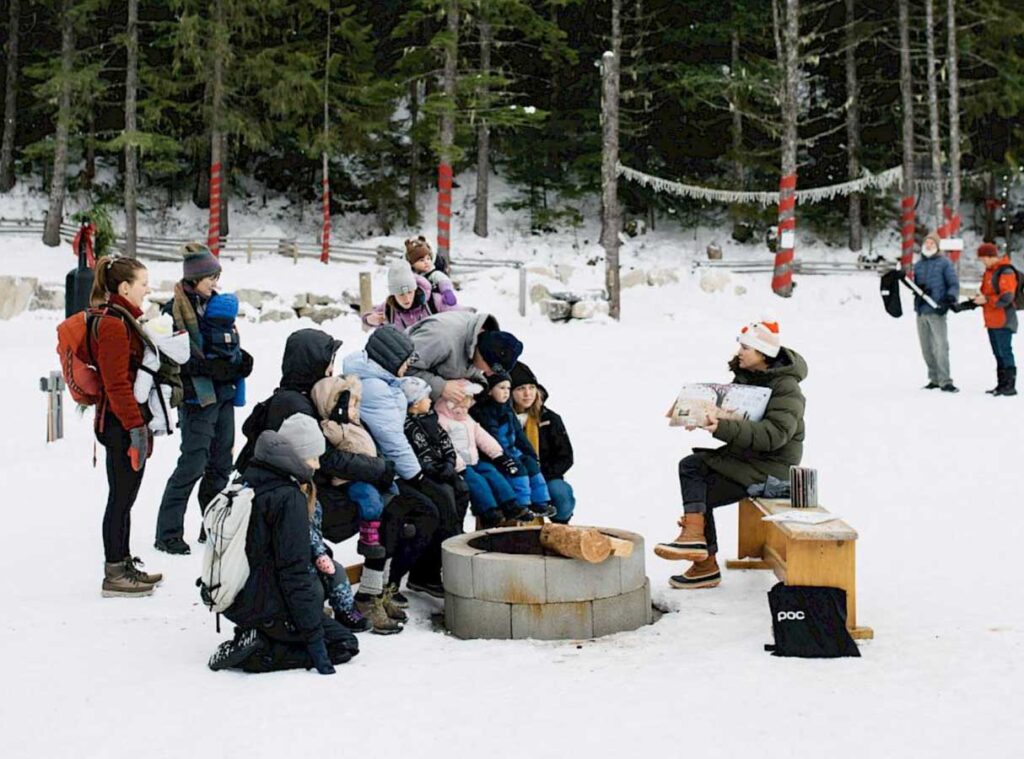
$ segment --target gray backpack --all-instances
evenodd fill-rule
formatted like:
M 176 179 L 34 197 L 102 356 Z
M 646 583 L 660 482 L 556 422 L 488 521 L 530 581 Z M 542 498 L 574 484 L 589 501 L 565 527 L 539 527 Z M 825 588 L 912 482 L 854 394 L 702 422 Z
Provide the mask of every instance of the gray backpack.
M 245 549 L 254 491 L 237 476 L 208 504 L 203 520 L 207 538 L 203 561 L 202 575 L 197 582 L 203 602 L 214 612 L 221 613 L 231 606 L 235 598 L 246 583 L 250 569 Z

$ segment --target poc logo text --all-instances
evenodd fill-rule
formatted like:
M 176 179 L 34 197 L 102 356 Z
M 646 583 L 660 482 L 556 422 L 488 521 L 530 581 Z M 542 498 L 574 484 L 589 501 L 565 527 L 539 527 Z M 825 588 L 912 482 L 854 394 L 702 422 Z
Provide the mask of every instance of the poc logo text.
M 777 613 L 777 621 L 805 620 L 805 615 L 803 611 L 781 611 Z

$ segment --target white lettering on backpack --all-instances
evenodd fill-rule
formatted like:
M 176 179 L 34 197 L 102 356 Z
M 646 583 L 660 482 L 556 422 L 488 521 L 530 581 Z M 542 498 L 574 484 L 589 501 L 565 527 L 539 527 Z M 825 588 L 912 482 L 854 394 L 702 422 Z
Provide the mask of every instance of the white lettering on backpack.
M 805 615 L 803 611 L 781 611 L 777 613 L 777 621 L 805 620 Z

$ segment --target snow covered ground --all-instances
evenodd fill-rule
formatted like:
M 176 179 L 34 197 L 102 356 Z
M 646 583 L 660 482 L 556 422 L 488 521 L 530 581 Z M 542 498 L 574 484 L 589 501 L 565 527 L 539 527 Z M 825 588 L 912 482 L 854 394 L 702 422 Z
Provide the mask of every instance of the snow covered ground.
M 550 324 L 536 310 L 517 316 L 514 272 L 481 275 L 464 286 L 462 302 L 487 308 L 527 343 L 524 357 L 548 388 L 574 440 L 577 463 L 569 475 L 578 495 L 577 522 L 634 529 L 652 543 L 673 537 L 679 508 L 676 461 L 709 436 L 667 427 L 663 415 L 683 380 L 724 380 L 738 327 L 770 310 L 780 319 L 784 341 L 808 359 L 806 465 L 819 468 L 822 503 L 858 528 L 858 615 L 877 635 L 861 645 L 862 659 L 811 661 L 772 658 L 761 648 L 772 637 L 765 593 L 775 581 L 770 572 L 726 572 L 720 589 L 691 592 L 669 590 L 666 577 L 681 567 L 647 555 L 655 603 L 671 612 L 643 631 L 580 642 L 467 642 L 448 637 L 432 625 L 441 602 L 414 597 L 410 624 L 399 637 L 360 636 L 362 653 L 330 679 L 302 671 L 259 676 L 209 672 L 205 661 L 220 638 L 194 587 L 202 557 L 168 557 L 151 549 L 157 504 L 176 459 L 177 438 L 158 440 L 134 512 L 133 550 L 168 578 L 151 599 L 101 599 L 101 514 L 107 491 L 102 462 L 93 470 L 91 420 L 68 413 L 64 441 L 44 443 L 45 400 L 37 380 L 54 368 L 56 312 L 31 311 L 0 325 L 4 362 L 0 377 L 0 475 L 7 501 L 0 541 L 1 744 L 3 757 L 346 756 L 388 757 L 721 756 L 1021 756 L 1024 734 L 1019 703 L 1024 694 L 1024 612 L 1017 573 L 1024 531 L 1020 508 L 1019 458 L 1024 400 L 989 398 L 995 368 L 978 312 L 951 316 L 952 367 L 960 395 L 926 392 L 913 319 L 892 320 L 880 307 L 875 276 L 803 277 L 792 300 L 771 295 L 767 275 L 736 276 L 723 293 L 704 294 L 685 261 L 708 240 L 684 243 L 661 231 L 629 246 L 626 260 L 679 266 L 679 284 L 624 291 L 622 320 Z M 226 267 L 223 288 L 258 287 L 283 294 L 356 289 L 358 268 L 270 258 Z M 240 325 L 244 344 L 257 359 L 248 397 L 260 400 L 276 385 L 285 335 L 310 321 Z M 67 248 L 52 251 L 30 240 L 5 241 L 2 270 L 58 282 L 74 262 Z M 594 248 L 541 241 L 539 258 L 574 262 L 573 287 L 599 287 L 604 269 L 582 264 Z M 342 351 L 361 349 L 365 338 L 354 314 L 323 325 L 345 341 Z M 735 550 L 735 507 L 719 511 L 723 559 Z M 177 265 L 151 265 L 152 282 L 177 279 Z M 200 524 L 194 505 L 187 516 L 187 539 L 193 540 Z M 383 272 L 376 271 L 375 292 L 383 292 Z

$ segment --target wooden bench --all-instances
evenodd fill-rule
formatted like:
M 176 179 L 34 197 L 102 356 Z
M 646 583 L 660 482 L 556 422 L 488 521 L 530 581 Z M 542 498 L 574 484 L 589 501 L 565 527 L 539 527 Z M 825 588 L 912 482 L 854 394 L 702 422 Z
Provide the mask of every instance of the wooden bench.
M 789 510 L 791 506 L 789 500 L 750 498 L 739 502 L 738 558 L 725 562 L 728 569 L 772 569 L 778 578 L 787 585 L 836 587 L 845 590 L 847 599 L 847 626 L 854 639 L 870 639 L 874 636 L 872 628 L 856 625 L 855 547 L 858 534 L 850 525 L 838 519 L 818 524 L 806 524 L 763 521 L 762 517 Z M 828 513 L 822 507 L 807 510 Z

